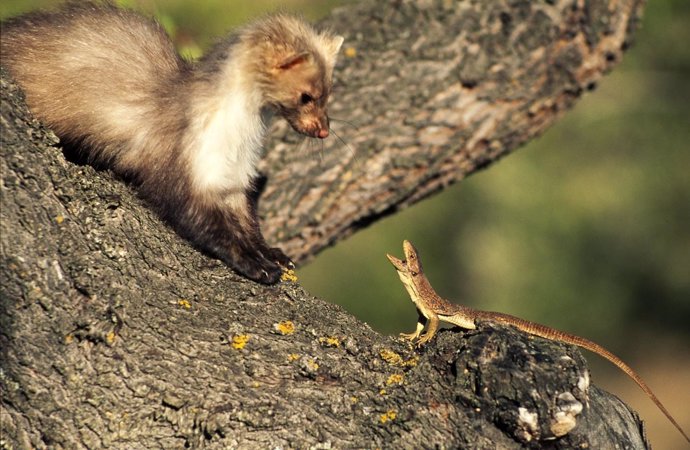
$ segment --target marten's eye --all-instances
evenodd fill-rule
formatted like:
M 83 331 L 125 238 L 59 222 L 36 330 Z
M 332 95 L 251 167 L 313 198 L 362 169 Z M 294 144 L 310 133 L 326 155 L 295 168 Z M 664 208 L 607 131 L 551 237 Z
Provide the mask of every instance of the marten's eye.
M 310 94 L 306 93 L 302 93 L 300 97 L 300 100 L 301 104 L 305 105 L 310 103 L 314 100 L 312 96 Z

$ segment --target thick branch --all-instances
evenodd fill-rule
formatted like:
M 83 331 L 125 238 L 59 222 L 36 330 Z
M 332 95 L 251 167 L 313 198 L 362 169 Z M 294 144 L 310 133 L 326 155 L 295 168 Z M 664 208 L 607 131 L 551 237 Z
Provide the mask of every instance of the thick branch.
M 323 149 L 302 143 L 280 123 L 278 137 L 270 146 L 263 167 L 269 178 L 260 208 L 265 219 L 264 231 L 300 262 L 382 216 L 406 207 L 502 157 L 546 129 L 586 91 L 594 87 L 603 74 L 620 61 L 640 13 L 642 0 L 610 1 L 512 2 L 508 1 L 428 2 L 411 1 L 370 1 L 336 11 L 326 22 L 346 39 L 336 72 L 336 84 L 330 115 L 356 125 L 333 121 L 332 126 L 346 143 L 332 137 Z

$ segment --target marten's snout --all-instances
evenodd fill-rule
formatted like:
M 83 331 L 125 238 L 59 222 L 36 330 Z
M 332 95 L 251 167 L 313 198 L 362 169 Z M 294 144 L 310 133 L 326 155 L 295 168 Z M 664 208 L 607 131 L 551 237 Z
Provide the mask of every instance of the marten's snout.
M 295 117 L 286 116 L 293 129 L 298 132 L 307 136 L 322 139 L 329 137 L 329 120 L 327 116 L 328 115 L 302 114 Z
M 300 121 L 303 125 L 303 129 L 298 131 L 315 138 L 324 139 L 329 136 L 329 121 L 328 116 L 324 113 L 320 114 L 305 114 Z
M 322 120 L 319 120 L 319 128 L 317 132 L 316 137 L 323 139 L 327 138 L 329 135 L 329 123 L 328 116 L 324 115 Z

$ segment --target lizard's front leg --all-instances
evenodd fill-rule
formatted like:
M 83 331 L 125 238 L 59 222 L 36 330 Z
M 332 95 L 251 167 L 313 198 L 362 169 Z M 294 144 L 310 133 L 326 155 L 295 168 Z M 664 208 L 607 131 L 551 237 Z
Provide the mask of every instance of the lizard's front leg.
M 413 341 L 417 339 L 420 335 L 423 329 L 424 329 L 424 325 L 422 322 L 418 322 L 415 331 L 411 333 L 400 333 L 399 336 L 407 340 Z
M 429 321 L 427 330 L 425 334 L 421 336 L 417 343 L 418 346 L 422 346 L 432 339 L 436 333 L 439 327 L 439 319 L 437 314 L 433 314 L 428 317 Z
M 412 341 L 416 340 L 420 336 L 423 329 L 427 320 L 425 316 L 418 310 L 418 320 L 415 331 L 411 333 L 400 333 L 399 336 L 404 339 Z

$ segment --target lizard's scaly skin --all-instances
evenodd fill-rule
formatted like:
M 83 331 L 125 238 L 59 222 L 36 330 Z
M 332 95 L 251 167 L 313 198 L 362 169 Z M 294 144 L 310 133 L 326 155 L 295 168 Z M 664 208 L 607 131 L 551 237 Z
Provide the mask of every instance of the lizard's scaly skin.
M 663 405 L 643 379 L 621 359 L 603 347 L 593 341 L 546 326 L 503 313 L 479 310 L 451 303 L 438 295 L 424 274 L 418 252 L 409 241 L 403 241 L 403 248 L 406 260 L 401 260 L 391 255 L 386 255 L 395 268 L 402 282 L 416 306 L 419 314 L 416 332 L 400 335 L 409 340 L 417 340 L 417 345 L 421 346 L 431 340 L 435 334 L 441 320 L 468 329 L 475 329 L 477 321 L 497 322 L 515 327 L 524 332 L 550 340 L 578 346 L 593 352 L 605 358 L 622 370 L 640 387 L 680 432 L 689 443 L 690 439 L 670 413 Z M 425 321 L 428 321 L 426 334 L 421 335 Z

